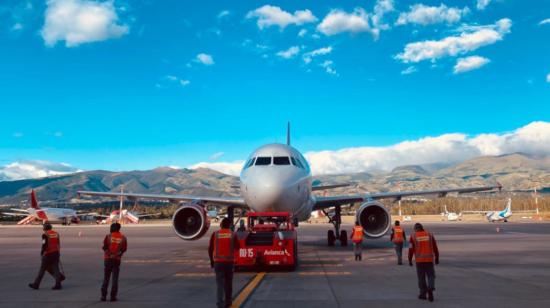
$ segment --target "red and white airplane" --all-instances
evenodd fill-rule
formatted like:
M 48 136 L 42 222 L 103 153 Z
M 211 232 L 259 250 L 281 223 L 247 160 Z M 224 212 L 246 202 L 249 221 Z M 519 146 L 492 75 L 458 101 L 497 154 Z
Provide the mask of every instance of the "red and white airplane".
M 80 221 L 79 217 L 87 214 L 78 214 L 74 209 L 64 208 L 41 208 L 38 203 L 35 191 L 31 190 L 31 207 L 27 209 L 9 209 L 13 212 L 3 212 L 2 215 L 7 216 L 20 216 L 24 218 L 18 222 L 18 225 L 30 224 L 39 222 L 42 223 L 48 222 L 49 223 L 60 223 L 65 225 L 69 225 L 72 223 L 79 223 Z
M 148 214 L 142 214 L 127 210 L 123 208 L 123 198 L 120 198 L 120 207 L 118 210 L 114 210 L 108 215 L 93 215 L 97 217 L 104 218 L 98 222 L 104 224 L 110 224 L 116 222 L 123 224 L 138 224 L 141 218 L 147 217 L 156 216 L 160 215 L 162 213 Z M 120 193 L 123 193 L 122 189 Z

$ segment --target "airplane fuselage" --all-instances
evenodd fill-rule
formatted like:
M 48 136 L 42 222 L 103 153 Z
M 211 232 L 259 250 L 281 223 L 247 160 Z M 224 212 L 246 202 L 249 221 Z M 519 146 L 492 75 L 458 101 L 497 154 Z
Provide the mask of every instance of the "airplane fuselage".
M 62 208 L 37 208 L 39 209 L 31 208 L 26 209 L 31 217 L 32 216 L 37 220 L 43 221 L 47 221 L 51 223 L 78 223 L 79 221 L 76 211 L 72 209 Z
M 268 211 L 280 211 L 289 212 L 296 218 L 301 221 L 309 219 L 315 202 L 312 192 L 312 179 L 309 165 L 299 151 L 290 146 L 281 144 L 268 144 L 257 149 L 250 155 L 244 166 L 240 176 L 241 186 L 241 193 L 247 205 L 251 210 L 259 212 Z

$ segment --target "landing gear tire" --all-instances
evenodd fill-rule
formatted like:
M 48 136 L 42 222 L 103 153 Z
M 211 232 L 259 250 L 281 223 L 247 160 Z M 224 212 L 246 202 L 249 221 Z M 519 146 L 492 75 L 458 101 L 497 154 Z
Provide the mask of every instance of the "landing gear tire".
M 328 246 L 334 246 L 335 244 L 336 239 L 335 232 L 332 230 L 328 230 L 327 235 Z
M 347 232 L 344 230 L 342 230 L 340 234 L 340 238 L 339 238 L 341 246 L 343 247 L 347 247 L 348 243 L 348 241 Z
M 294 251 L 293 255 L 294 259 L 294 263 L 291 267 L 290 270 L 295 272 L 298 266 L 298 245 L 297 240 L 295 240 L 294 245 Z

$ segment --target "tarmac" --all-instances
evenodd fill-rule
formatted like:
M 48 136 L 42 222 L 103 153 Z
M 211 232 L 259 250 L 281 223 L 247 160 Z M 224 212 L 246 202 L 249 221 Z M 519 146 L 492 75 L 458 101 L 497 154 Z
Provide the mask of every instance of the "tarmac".
M 434 303 L 418 300 L 415 268 L 407 265 L 398 266 L 389 237 L 366 241 L 362 262 L 355 262 L 351 247 L 326 247 L 326 235 L 329 224 L 301 224 L 299 228 L 299 269 L 294 272 L 238 272 L 234 280 L 234 297 L 245 307 L 419 307 L 550 307 L 550 223 L 533 223 L 511 222 L 507 223 L 433 222 L 424 224 L 435 236 L 441 252 L 441 264 L 436 267 L 436 298 Z M 38 292 L 26 286 L 33 280 L 39 268 L 41 236 L 41 226 L 0 226 L 0 307 L 102 307 L 106 306 L 127 307 L 215 307 L 215 277 L 209 265 L 207 248 L 210 232 L 200 240 L 188 242 L 178 239 L 169 225 L 125 225 L 122 230 L 128 237 L 129 249 L 123 260 L 119 285 L 119 303 L 99 302 L 101 280 L 103 274 L 101 241 L 108 231 L 108 226 L 73 225 L 53 227 L 61 234 L 62 262 L 67 278 L 61 291 L 50 290 L 54 280 L 47 273 Z M 406 222 L 404 227 L 407 234 L 411 233 L 412 223 Z

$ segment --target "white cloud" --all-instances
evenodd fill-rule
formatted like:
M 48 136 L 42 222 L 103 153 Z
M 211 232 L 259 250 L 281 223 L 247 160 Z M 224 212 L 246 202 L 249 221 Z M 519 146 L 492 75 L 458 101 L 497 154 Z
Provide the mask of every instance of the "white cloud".
M 548 18 L 543 20 L 538 24 L 541 25 L 550 24 L 550 18 Z
M 413 66 L 410 66 L 405 69 L 401 71 L 401 75 L 408 75 L 416 72 L 417 70 L 417 68 Z
M 411 6 L 410 7 L 410 11 L 401 13 L 396 23 L 398 25 L 403 25 L 411 23 L 423 25 L 427 25 L 441 23 L 446 23 L 450 24 L 455 23 L 461 20 L 461 18 L 468 14 L 470 11 L 468 7 L 461 9 L 453 7 L 450 8 L 443 4 L 438 7 L 434 6 L 428 6 L 421 4 L 416 4 Z
M 41 31 L 42 38 L 47 46 L 53 46 L 59 41 L 65 41 L 66 47 L 73 47 L 81 44 L 121 37 L 129 32 L 129 26 L 122 24 L 118 24 L 118 16 L 113 1 L 100 2 L 83 0 L 48 0 L 44 25 Z
M 437 163 L 455 163 L 479 156 L 492 155 L 500 155 L 521 152 L 526 154 L 546 156 L 550 155 L 550 122 L 539 121 L 531 123 L 512 132 L 481 134 L 474 136 L 470 136 L 460 133 L 454 133 L 408 141 L 404 141 L 394 145 L 378 147 L 362 147 L 346 148 L 334 151 L 321 151 L 305 153 L 315 175 L 326 174 L 354 173 L 367 171 L 389 171 L 396 167 L 406 165 L 417 165 Z M 209 168 L 232 175 L 238 175 L 244 163 L 243 161 L 230 162 L 202 163 L 191 166 L 191 168 Z
M 353 33 L 354 34 L 364 32 L 371 33 L 375 39 L 378 38 L 379 30 L 371 27 L 369 23 L 369 15 L 361 8 L 357 8 L 351 13 L 347 13 L 344 11 L 336 9 L 329 12 L 325 17 L 321 23 L 317 26 L 317 30 L 328 36 L 334 35 L 345 32 Z
M 170 83 L 177 83 L 182 86 L 184 87 L 187 86 L 191 83 L 190 80 L 184 79 L 182 79 L 176 76 L 172 75 L 168 75 L 164 77 L 166 81 L 167 81 Z M 163 88 L 163 85 L 158 83 L 155 86 L 158 88 Z
M 296 46 L 293 46 L 289 48 L 289 49 L 277 52 L 276 55 L 282 58 L 287 59 L 293 58 L 295 56 L 300 52 L 300 47 Z
M 549 84 L 550 82 L 550 72 L 546 77 L 546 80 Z
M 518 152 L 537 155 L 550 155 L 550 122 L 533 122 L 510 133 L 498 134 L 482 134 L 472 137 L 459 133 L 442 135 L 435 137 L 428 137 L 411 141 L 405 141 L 388 147 L 363 147 L 349 148 L 333 151 L 310 152 L 305 154 L 312 167 L 313 174 L 334 174 L 352 172 L 383 170 L 388 171 L 398 166 L 436 163 L 445 162 L 457 162 L 483 155 L 499 155 Z
M 215 64 L 215 63 L 212 56 L 208 54 L 203 53 L 199 53 L 196 57 L 196 61 L 208 66 L 211 65 Z
M 374 13 L 371 19 L 372 19 L 373 26 L 374 28 L 387 29 L 389 28 L 389 25 L 383 23 L 383 19 L 384 15 L 395 10 L 393 0 L 378 0 L 375 5 L 374 9 Z
M 307 33 L 307 30 L 306 29 L 302 29 L 298 32 L 298 36 L 300 37 L 304 37 Z
M 220 158 L 224 155 L 226 154 L 223 152 L 217 152 L 215 153 L 210 156 L 210 160 L 218 160 Z
M 231 14 L 229 10 L 222 10 L 217 16 L 217 18 L 221 19 L 222 18 L 229 16 Z
M 504 35 L 510 32 L 512 23 L 510 19 L 504 18 L 491 25 L 470 27 L 463 27 L 463 32 L 458 36 L 450 36 L 438 41 L 431 40 L 409 43 L 405 46 L 404 51 L 395 57 L 405 63 L 414 63 L 426 60 L 430 60 L 434 61 L 440 58 L 448 56 L 455 56 L 466 53 L 487 45 L 493 44 L 503 39 Z
M 334 64 L 332 60 L 326 60 L 319 65 L 324 68 L 326 73 L 329 73 L 327 74 L 338 76 L 338 74 L 334 68 Z
M 239 175 L 244 164 L 244 161 L 235 161 L 233 162 L 201 162 L 191 166 L 189 166 L 190 169 L 207 168 L 230 175 L 237 176 Z
M 476 8 L 479 10 L 483 10 L 490 4 L 491 0 L 477 0 Z
M 303 58 L 304 62 L 306 63 L 310 63 L 314 57 L 330 54 L 332 51 L 332 47 L 330 46 L 326 46 L 328 47 L 323 47 L 312 51 L 310 52 L 304 53 Z
M 454 67 L 454 74 L 457 74 L 467 72 L 473 70 L 478 69 L 487 64 L 491 61 L 490 60 L 486 58 L 478 56 L 472 56 L 464 58 L 459 58 L 457 61 L 456 65 Z
M 268 5 L 265 5 L 261 7 L 249 12 L 245 17 L 249 19 L 257 18 L 257 25 L 259 29 L 263 29 L 272 26 L 277 26 L 283 29 L 289 25 L 293 24 L 296 25 L 300 25 L 308 23 L 316 22 L 317 18 L 314 16 L 310 10 L 298 10 L 293 13 L 290 13 L 283 10 L 280 7 Z
M 67 174 L 82 171 L 67 164 L 63 163 L 57 163 L 46 161 L 21 161 L 17 162 L 14 162 L 0 168 L 0 180 L 18 180 L 51 176 Z

